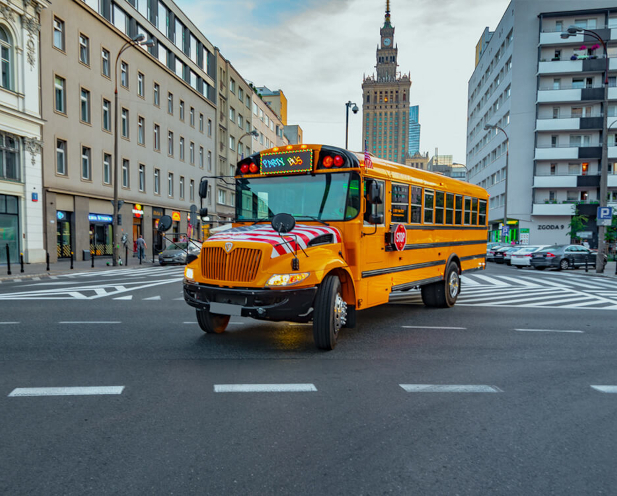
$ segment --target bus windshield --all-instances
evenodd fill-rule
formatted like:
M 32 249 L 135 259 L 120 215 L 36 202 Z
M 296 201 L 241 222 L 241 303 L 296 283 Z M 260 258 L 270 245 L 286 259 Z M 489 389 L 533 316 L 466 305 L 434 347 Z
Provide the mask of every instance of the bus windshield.
M 360 176 L 355 172 L 346 172 L 342 173 L 327 173 L 297 176 L 272 176 L 237 180 L 236 211 L 237 221 L 248 221 L 269 220 L 278 213 L 289 213 L 298 219 L 330 221 L 340 221 L 354 219 L 360 211 Z

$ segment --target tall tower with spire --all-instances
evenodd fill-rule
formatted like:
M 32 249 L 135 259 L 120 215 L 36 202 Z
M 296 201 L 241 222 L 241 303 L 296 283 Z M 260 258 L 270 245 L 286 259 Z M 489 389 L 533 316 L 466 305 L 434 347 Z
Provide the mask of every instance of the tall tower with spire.
M 390 1 L 386 0 L 385 22 L 380 29 L 380 43 L 376 50 L 376 74 L 365 76 L 363 80 L 363 139 L 367 144 L 369 152 L 381 158 L 404 164 L 408 151 L 407 147 L 409 128 L 409 96 L 411 83 L 410 74 L 401 74 L 398 70 L 398 48 L 395 43 L 394 36 L 395 29 L 391 22 Z

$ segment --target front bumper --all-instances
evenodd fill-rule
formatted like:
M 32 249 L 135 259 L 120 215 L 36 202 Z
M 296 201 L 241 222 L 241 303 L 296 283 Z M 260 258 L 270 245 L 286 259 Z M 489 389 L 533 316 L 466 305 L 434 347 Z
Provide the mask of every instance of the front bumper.
M 195 283 L 184 282 L 184 298 L 189 305 L 199 309 L 210 309 L 211 303 L 226 305 L 242 317 L 249 317 L 262 320 L 304 322 L 309 322 L 312 318 L 312 309 L 317 287 L 285 290 L 254 289 L 248 288 L 224 288 Z

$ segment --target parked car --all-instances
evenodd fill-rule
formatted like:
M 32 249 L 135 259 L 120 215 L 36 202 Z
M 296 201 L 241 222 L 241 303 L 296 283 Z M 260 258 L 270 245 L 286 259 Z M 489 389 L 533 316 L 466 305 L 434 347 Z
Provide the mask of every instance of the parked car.
M 543 270 L 547 268 L 555 268 L 558 270 L 566 270 L 570 268 L 575 268 L 584 267 L 586 263 L 591 267 L 595 267 L 596 258 L 589 249 L 579 245 L 554 245 L 542 249 L 532 254 L 531 261 L 531 265 L 538 270 Z
M 494 262 L 495 260 L 494 256 L 497 249 L 503 247 L 510 246 L 503 243 L 497 243 L 493 242 L 487 244 L 487 252 L 486 261 L 489 262 L 489 261 Z
M 497 264 L 502 264 L 506 263 L 506 254 L 509 252 L 517 249 L 517 247 L 513 247 L 509 245 L 505 246 L 502 246 L 498 248 L 495 249 L 494 254 L 494 262 L 499 263 Z
M 159 254 L 159 265 L 174 264 L 186 264 L 187 252 L 189 254 L 198 256 L 201 250 L 201 243 L 189 242 L 175 242 L 167 246 L 163 252 Z
M 517 268 L 530 267 L 531 263 L 532 254 L 546 247 L 546 245 L 536 246 L 532 246 L 528 245 L 523 247 L 512 253 L 511 254 L 511 265 Z

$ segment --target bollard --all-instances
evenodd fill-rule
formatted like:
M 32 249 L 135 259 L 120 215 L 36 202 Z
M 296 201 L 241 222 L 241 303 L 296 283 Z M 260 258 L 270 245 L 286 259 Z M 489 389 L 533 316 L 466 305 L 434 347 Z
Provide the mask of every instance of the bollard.
M 92 251 L 91 256 L 91 265 L 92 269 L 94 267 L 94 263 L 95 251 Z
M 588 256 L 586 256 L 585 261 L 585 271 L 587 274 L 588 270 Z
M 153 240 L 152 247 L 152 262 L 154 265 L 155 261 L 155 253 L 154 242 Z
M 46 270 L 49 271 L 50 269 L 50 259 L 49 254 L 50 253 L 46 252 Z
M 9 246 L 7 242 L 6 246 L 6 250 L 7 268 L 7 275 L 12 275 L 12 273 L 10 267 L 10 255 Z
M 73 253 L 71 250 L 70 255 L 70 268 L 71 270 L 75 267 L 73 266 L 74 260 Z
M 24 260 L 23 253 L 20 253 L 20 272 L 23 273 L 24 273 Z
M 125 258 L 126 262 L 125 265 L 128 266 L 128 247 L 129 246 L 125 247 Z

